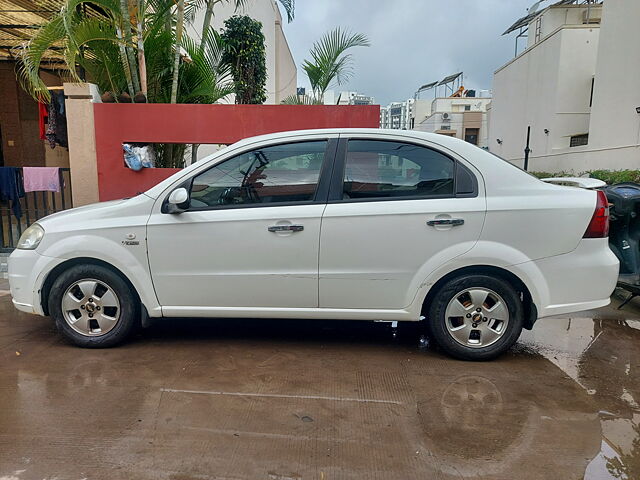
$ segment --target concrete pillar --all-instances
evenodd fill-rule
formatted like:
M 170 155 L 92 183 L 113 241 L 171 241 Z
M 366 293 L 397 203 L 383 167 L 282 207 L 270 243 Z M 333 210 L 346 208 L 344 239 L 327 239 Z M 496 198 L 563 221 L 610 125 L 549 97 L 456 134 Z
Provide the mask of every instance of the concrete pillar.
M 100 102 L 100 96 L 96 85 L 84 83 L 64 83 L 64 87 L 68 134 L 69 150 L 69 163 L 72 187 L 72 197 L 74 207 L 99 202 L 96 148 L 93 103 Z

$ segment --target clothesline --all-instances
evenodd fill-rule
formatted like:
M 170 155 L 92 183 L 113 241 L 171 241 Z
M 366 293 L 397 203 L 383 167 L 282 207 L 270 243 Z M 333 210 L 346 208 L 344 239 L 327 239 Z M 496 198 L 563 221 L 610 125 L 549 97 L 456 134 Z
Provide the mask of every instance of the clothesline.
M 10 201 L 12 210 L 16 217 L 20 218 L 22 213 L 20 203 L 20 198 L 23 198 L 27 192 L 45 191 L 57 192 L 61 192 L 60 167 L 23 167 L 21 175 L 19 167 L 0 167 L 0 200 Z

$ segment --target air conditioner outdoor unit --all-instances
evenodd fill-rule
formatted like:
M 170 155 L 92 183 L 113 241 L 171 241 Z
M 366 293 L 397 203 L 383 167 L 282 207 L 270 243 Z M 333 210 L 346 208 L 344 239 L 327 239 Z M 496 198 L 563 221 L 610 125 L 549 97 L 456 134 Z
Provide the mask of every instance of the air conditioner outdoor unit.
M 446 120 L 444 121 L 450 120 L 450 114 L 445 112 L 446 113 L 442 113 L 442 120 Z

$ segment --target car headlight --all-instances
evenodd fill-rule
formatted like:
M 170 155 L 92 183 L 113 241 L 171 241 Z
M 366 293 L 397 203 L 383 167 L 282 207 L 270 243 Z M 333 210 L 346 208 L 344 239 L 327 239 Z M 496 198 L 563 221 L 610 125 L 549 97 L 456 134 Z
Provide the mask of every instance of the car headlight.
M 19 240 L 17 247 L 18 249 L 29 250 L 33 250 L 37 248 L 41 241 L 45 233 L 43 228 L 39 224 L 35 223 L 23 232 Z

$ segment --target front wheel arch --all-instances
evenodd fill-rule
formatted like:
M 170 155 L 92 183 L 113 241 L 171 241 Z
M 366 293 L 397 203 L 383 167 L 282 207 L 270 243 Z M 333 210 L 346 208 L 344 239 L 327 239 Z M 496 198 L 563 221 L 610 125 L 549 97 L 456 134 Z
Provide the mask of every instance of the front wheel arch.
M 80 257 L 67 260 L 53 268 L 47 275 L 40 292 L 40 300 L 42 309 L 45 315 L 49 317 L 49 297 L 52 286 L 56 278 L 68 269 L 78 265 L 94 265 L 101 266 L 110 270 L 117 274 L 124 280 L 139 303 L 142 304 L 140 296 L 135 287 L 123 272 L 109 263 L 92 257 Z
M 538 314 L 536 306 L 532 299 L 531 293 L 524 282 L 517 276 L 511 272 L 502 268 L 488 265 L 475 265 L 461 268 L 453 271 L 440 278 L 429 290 L 423 302 L 421 311 L 423 316 L 428 312 L 434 297 L 445 283 L 454 278 L 466 275 L 482 275 L 493 276 L 503 280 L 509 283 L 517 290 L 521 297 L 524 311 L 524 329 L 531 330 L 537 319 Z

